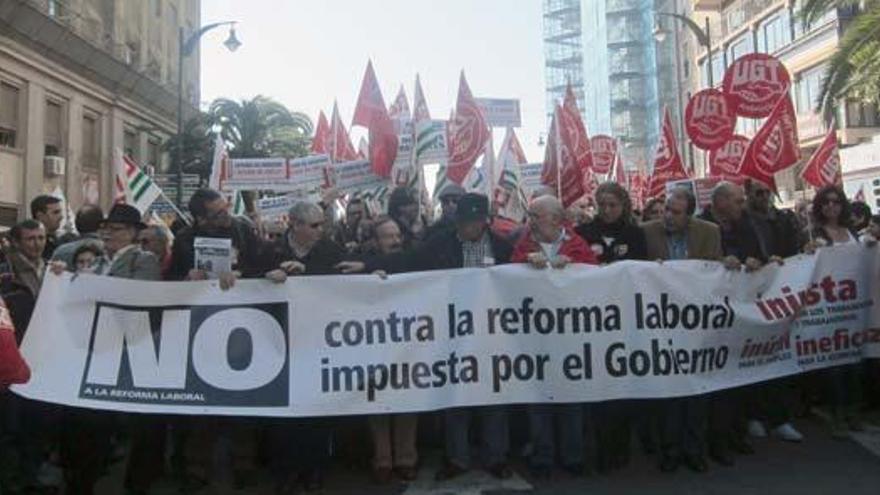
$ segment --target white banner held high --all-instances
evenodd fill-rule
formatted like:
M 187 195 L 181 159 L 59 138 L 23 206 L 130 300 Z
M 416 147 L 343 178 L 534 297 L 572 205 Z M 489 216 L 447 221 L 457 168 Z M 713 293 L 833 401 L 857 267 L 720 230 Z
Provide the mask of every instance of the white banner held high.
M 352 194 L 364 191 L 371 191 L 388 186 L 388 179 L 373 174 L 370 162 L 366 160 L 356 160 L 347 162 L 337 163 L 332 166 L 332 175 L 333 187 L 342 194 Z
M 283 286 L 264 281 L 242 281 L 225 293 L 212 282 L 141 282 L 94 276 L 48 276 L 21 350 L 33 370 L 31 382 L 12 390 L 28 398 L 80 407 L 137 412 L 255 416 L 350 415 L 417 411 L 488 404 L 596 401 L 627 398 L 658 398 L 697 394 L 880 356 L 880 314 L 877 307 L 878 249 L 855 245 L 820 250 L 816 256 L 797 256 L 752 274 L 725 271 L 720 264 L 705 262 L 623 262 L 604 267 L 571 266 L 563 270 L 538 271 L 525 266 L 454 270 L 394 275 L 384 281 L 372 276 L 293 277 Z
M 529 163 L 520 165 L 520 186 L 527 198 L 538 188 L 542 186 L 541 180 L 541 176 L 543 168 L 543 163 Z
M 489 126 L 504 128 L 508 127 L 517 128 L 521 126 L 520 100 L 516 99 L 480 98 L 476 98 L 476 101 L 486 119 Z

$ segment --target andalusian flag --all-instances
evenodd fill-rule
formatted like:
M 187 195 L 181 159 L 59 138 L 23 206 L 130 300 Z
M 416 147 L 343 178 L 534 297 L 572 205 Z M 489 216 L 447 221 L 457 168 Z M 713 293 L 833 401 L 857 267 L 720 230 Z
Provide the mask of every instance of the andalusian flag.
M 234 192 L 232 204 L 232 216 L 244 216 L 246 213 L 246 209 L 245 204 L 241 190 L 235 190 Z
M 136 164 L 132 158 L 124 155 L 120 149 L 115 149 L 116 188 L 117 192 L 115 202 L 128 204 L 134 206 L 142 213 L 146 212 L 155 200 L 162 194 L 161 190 L 145 172 Z

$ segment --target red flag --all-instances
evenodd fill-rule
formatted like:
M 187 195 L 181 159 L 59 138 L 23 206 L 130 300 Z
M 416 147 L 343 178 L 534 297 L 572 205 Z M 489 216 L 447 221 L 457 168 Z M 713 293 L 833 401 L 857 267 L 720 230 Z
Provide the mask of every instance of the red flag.
M 449 153 L 447 169 L 447 178 L 460 185 L 468 175 L 478 157 L 484 150 L 490 136 L 490 132 L 485 119 L 473 97 L 462 70 L 460 78 L 460 83 L 457 102 L 454 117 L 450 122 L 447 131 L 447 138 Z
M 722 178 L 724 180 L 741 184 L 744 180 L 740 170 L 743 157 L 750 143 L 749 139 L 743 136 L 735 135 L 719 148 L 709 152 L 709 176 Z
M 431 120 L 430 114 L 423 92 L 418 74 L 417 73 L 415 85 L 414 100 L 413 119 L 416 123 L 423 121 Z
M 592 186 L 592 171 L 588 168 L 582 169 L 573 151 L 578 144 L 576 136 L 576 132 L 572 132 L 572 120 L 565 109 L 557 105 L 547 142 L 544 166 L 542 172 L 542 183 L 556 189 L 560 195 L 560 199 L 566 208 L 585 195 Z
M 404 88 L 401 84 L 398 94 L 389 109 L 389 116 L 393 119 L 410 119 L 410 109 Z
M 595 135 L 590 138 L 592 154 L 592 163 L 593 171 L 598 174 L 607 174 L 611 172 L 616 163 L 616 158 L 618 153 L 616 140 L 612 137 L 607 135 Z
M 19 351 L 14 327 L 11 316 L 2 299 L 0 299 L 0 387 L 4 387 L 11 384 L 20 384 L 27 383 L 30 378 L 30 370 Z
M 802 172 L 801 177 L 808 183 L 818 189 L 826 186 L 835 185 L 841 185 L 842 181 L 841 178 L 839 157 L 836 130 L 832 126 L 823 142 L 815 152 Z
M 323 111 L 320 111 L 314 137 L 312 143 L 310 151 L 314 154 L 329 154 L 330 128 L 329 124 Z
M 360 125 L 368 128 L 369 134 L 369 157 L 374 174 L 384 177 L 389 177 L 398 150 L 398 137 L 391 119 L 388 114 L 381 91 L 379 87 L 371 61 L 369 61 L 360 91 L 352 125 Z
M 563 105 L 563 112 L 561 122 L 560 133 L 566 141 L 566 145 L 574 158 L 577 166 L 586 176 L 586 171 L 593 171 L 593 160 L 591 142 L 577 105 L 577 100 L 570 82 L 567 87 L 566 93 Z
M 789 95 L 785 95 L 776 105 L 764 124 L 752 140 L 744 156 L 740 169 L 740 174 L 758 181 L 766 185 L 772 190 L 776 192 L 776 185 L 773 177 L 775 173 L 786 169 L 796 164 L 800 158 L 800 153 L 795 110 Z
M 653 171 L 650 180 L 647 193 L 650 199 L 664 194 L 666 182 L 690 178 L 683 165 L 678 149 L 675 135 L 669 111 L 665 109 L 660 139 L 658 145 Z
M 615 149 L 614 160 L 614 179 L 617 183 L 625 188 L 628 186 L 627 181 L 627 177 L 623 162 L 619 152 Z M 616 141 L 615 143 L 615 147 L 616 149 Z
M 358 155 L 350 139 L 349 134 L 344 125 L 339 114 L 337 105 L 334 101 L 333 113 L 332 114 L 330 128 L 329 154 L 332 162 L 342 162 L 356 160 Z
M 630 193 L 631 200 L 634 208 L 643 208 L 645 201 L 645 192 L 647 181 L 647 179 L 642 171 L 636 170 L 630 170 L 627 174 L 628 189 Z

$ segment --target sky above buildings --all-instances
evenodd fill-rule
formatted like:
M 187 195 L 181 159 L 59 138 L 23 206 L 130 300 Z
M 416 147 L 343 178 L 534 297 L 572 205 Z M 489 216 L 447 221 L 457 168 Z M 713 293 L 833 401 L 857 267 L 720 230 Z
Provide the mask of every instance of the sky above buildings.
M 517 131 L 529 161 L 540 161 L 544 151 L 536 144 L 545 127 L 541 0 L 202 0 L 202 24 L 231 20 L 238 21 L 237 34 L 243 45 L 232 54 L 222 44 L 228 33 L 222 28 L 206 35 L 201 42 L 201 100 L 206 104 L 217 97 L 248 98 L 261 94 L 276 99 L 292 109 L 302 111 L 315 120 L 320 109 L 329 114 L 336 99 L 343 119 L 349 125 L 368 58 L 372 59 L 387 105 L 391 102 L 403 83 L 411 106 L 415 74 L 419 72 L 432 118 L 447 118 L 455 103 L 460 72 L 463 68 L 475 97 L 520 98 L 524 126 Z M 355 128 L 353 135 L 355 144 L 364 131 Z M 503 131 L 497 130 L 495 143 L 497 152 Z

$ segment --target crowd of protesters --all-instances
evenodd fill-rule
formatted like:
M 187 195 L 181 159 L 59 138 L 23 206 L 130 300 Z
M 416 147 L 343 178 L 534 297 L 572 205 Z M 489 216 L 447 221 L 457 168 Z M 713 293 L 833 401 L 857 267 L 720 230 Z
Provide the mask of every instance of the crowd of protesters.
M 110 465 L 125 459 L 124 493 L 145 495 L 159 478 L 170 475 L 188 493 L 210 483 L 210 493 L 230 493 L 247 482 L 237 461 L 243 445 L 252 446 L 251 468 L 266 467 L 279 494 L 320 489 L 331 461 L 369 466 L 375 483 L 416 480 L 423 448 L 443 447 L 445 463 L 436 474 L 438 481 L 453 478 L 479 466 L 501 480 L 513 475 L 511 460 L 522 456 L 532 479 L 549 479 L 558 470 L 575 476 L 616 471 L 629 463 L 633 443 L 666 473 L 683 467 L 699 473 L 709 469 L 709 462 L 731 467 L 738 456 L 755 454 L 750 438 L 770 437 L 791 443 L 805 440 L 791 421 L 819 401 L 828 406 L 833 436 L 841 438 L 864 427 L 859 415 L 869 396 L 864 362 L 697 396 L 654 400 L 622 400 L 577 404 L 544 404 L 456 408 L 434 413 L 379 415 L 362 418 L 298 418 L 294 419 L 198 418 L 113 413 L 44 404 L 0 391 L 0 493 L 51 493 L 90 494 Z M 505 223 L 495 216 L 488 198 L 451 184 L 438 193 L 441 211 L 432 223 L 417 193 L 402 187 L 391 192 L 386 212 L 374 212 L 365 200 L 349 199 L 337 220 L 338 201 L 298 202 L 289 211 L 284 232 L 267 228 L 257 219 L 231 216 L 226 196 L 209 189 L 197 190 L 188 203 L 192 225 L 146 225 L 134 207 L 116 204 L 106 215 L 98 206 L 84 206 L 75 215 L 76 237 L 60 235 L 62 211 L 59 199 L 40 195 L 31 203 L 31 219 L 20 222 L 5 234 L 0 267 L 0 293 L 13 318 L 18 342 L 24 337 L 46 272 L 63 270 L 140 280 L 194 281 L 208 279 L 208 273 L 195 267 L 194 242 L 197 237 L 230 238 L 234 253 L 232 271 L 218 274 L 222 289 L 233 290 L 237 279 L 265 279 L 282 284 L 288 277 L 348 273 L 377 273 L 381 276 L 424 270 L 488 267 L 519 262 L 537 269 L 563 269 L 570 263 L 604 265 L 625 260 L 655 261 L 693 259 L 720 261 L 727 269 L 748 271 L 826 246 L 861 242 L 873 245 L 880 236 L 880 220 L 864 203 L 851 203 L 839 187 L 820 189 L 811 204 L 801 203 L 795 211 L 776 209 L 770 190 L 754 182 L 741 186 L 723 181 L 712 191 L 711 204 L 700 205 L 687 189 L 677 189 L 635 211 L 627 190 L 613 182 L 599 185 L 593 209 L 566 209 L 549 188 L 534 192 L 527 207 L 527 218 Z M 208 469 L 197 472 L 188 453 L 196 436 L 206 445 Z

